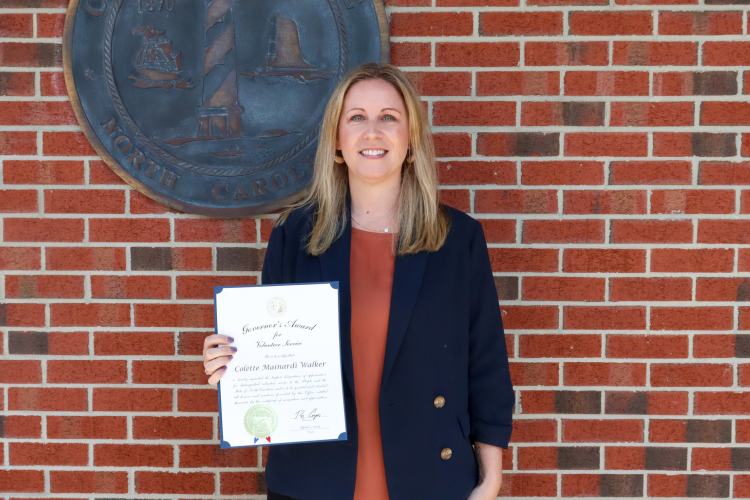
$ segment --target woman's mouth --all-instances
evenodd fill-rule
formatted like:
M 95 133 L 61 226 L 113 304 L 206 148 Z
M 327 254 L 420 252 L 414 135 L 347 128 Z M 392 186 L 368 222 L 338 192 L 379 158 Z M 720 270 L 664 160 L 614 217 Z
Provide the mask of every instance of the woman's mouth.
M 376 159 L 383 158 L 387 154 L 387 150 L 381 149 L 367 149 L 360 151 L 360 154 L 366 158 L 371 159 Z

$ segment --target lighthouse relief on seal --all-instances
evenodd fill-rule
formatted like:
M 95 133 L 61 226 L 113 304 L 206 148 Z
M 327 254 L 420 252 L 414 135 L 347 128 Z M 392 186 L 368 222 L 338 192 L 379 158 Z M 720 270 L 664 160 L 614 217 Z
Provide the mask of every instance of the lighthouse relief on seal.
M 347 439 L 341 368 L 338 297 L 338 282 L 287 285 L 266 285 L 215 287 L 216 333 L 233 337 L 237 349 L 218 385 L 221 448 L 297 443 Z

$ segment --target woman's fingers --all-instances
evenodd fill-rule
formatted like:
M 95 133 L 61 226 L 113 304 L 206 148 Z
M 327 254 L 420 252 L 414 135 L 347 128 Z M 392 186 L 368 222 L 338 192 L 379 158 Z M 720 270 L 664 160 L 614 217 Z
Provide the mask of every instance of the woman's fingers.
M 206 363 L 204 363 L 205 369 L 210 375 L 208 382 L 212 385 L 216 385 L 221 377 L 225 373 L 227 368 L 227 364 L 231 361 L 233 356 L 229 355 L 230 356 L 222 356 L 212 360 Z
M 209 376 L 208 383 L 211 385 L 217 385 L 220 379 L 226 371 L 226 366 L 225 366 L 215 371 Z
M 230 344 L 234 342 L 234 338 L 229 336 L 218 334 L 213 334 L 208 336 L 204 340 L 203 352 L 204 356 L 207 350 L 216 346 L 217 345 L 221 345 Z
M 218 346 L 207 349 L 204 354 L 204 361 L 207 362 L 214 359 L 218 357 L 232 355 L 237 352 L 237 348 L 233 346 Z
M 237 351 L 236 347 L 227 345 L 235 341 L 233 338 L 225 335 L 213 334 L 206 337 L 204 341 L 203 352 L 205 370 L 209 375 L 208 383 L 212 385 L 217 385 L 221 377 L 226 370 L 226 365 L 231 361 L 233 353 Z

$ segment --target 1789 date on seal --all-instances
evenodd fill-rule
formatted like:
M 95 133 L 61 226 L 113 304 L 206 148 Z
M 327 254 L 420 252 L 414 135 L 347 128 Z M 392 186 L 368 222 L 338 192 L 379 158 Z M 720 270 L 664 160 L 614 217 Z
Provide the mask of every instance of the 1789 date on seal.
M 184 212 L 220 217 L 241 217 L 267 213 L 299 199 L 310 182 L 321 119 L 329 95 L 348 70 L 364 62 L 389 60 L 387 25 L 382 0 L 70 0 L 64 36 L 64 63 L 66 83 L 79 124 L 99 155 L 130 185 L 157 201 Z

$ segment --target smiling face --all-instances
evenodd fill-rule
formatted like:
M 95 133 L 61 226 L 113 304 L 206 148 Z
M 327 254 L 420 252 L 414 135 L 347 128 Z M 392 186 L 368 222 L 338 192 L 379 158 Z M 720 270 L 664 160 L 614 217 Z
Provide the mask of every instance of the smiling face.
M 409 127 L 406 106 L 400 94 L 392 84 L 379 79 L 370 79 L 358 82 L 350 87 L 344 100 L 338 127 L 338 139 L 335 148 L 340 149 L 349 171 L 350 181 L 363 181 L 370 184 L 385 182 L 400 178 L 402 165 L 408 149 L 409 141 Z

